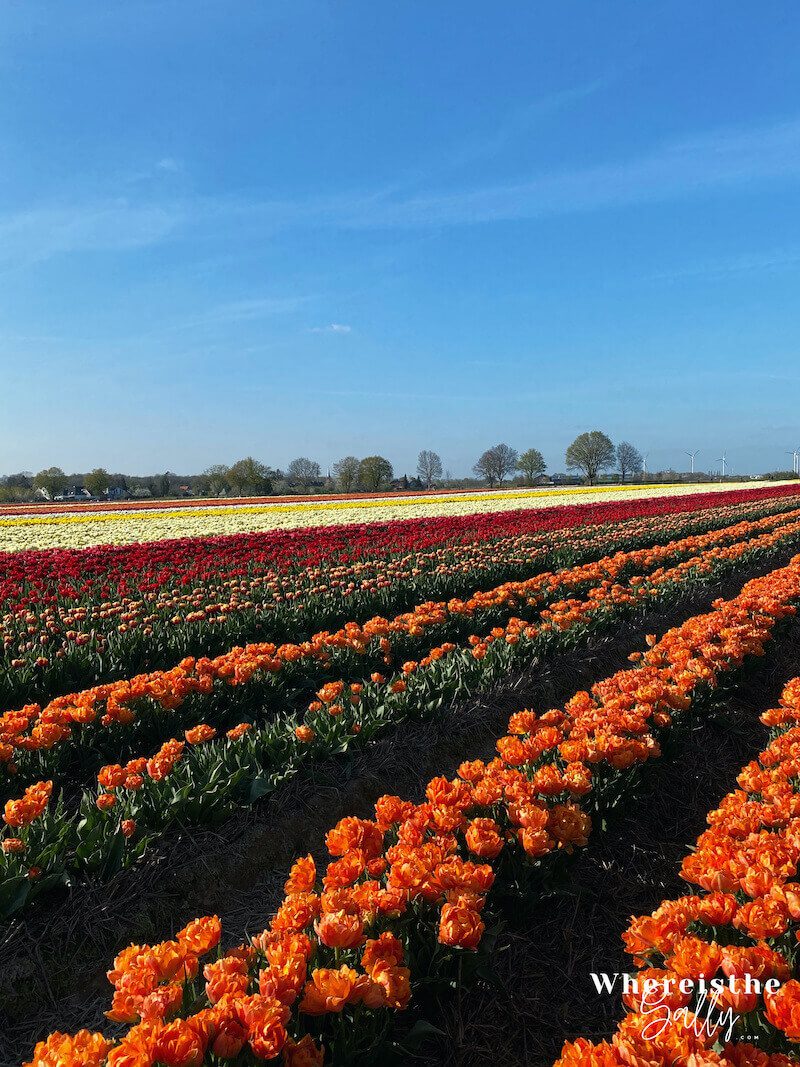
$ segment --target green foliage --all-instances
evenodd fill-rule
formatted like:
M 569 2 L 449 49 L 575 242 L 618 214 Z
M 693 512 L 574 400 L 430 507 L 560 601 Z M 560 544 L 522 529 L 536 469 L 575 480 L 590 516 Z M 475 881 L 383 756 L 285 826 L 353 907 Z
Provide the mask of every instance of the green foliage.
M 203 488 L 208 492 L 216 496 L 220 495 L 229 491 L 231 487 L 229 476 L 230 468 L 225 464 L 215 464 L 206 469 L 203 474 Z
M 577 469 L 582 471 L 586 476 L 590 484 L 594 484 L 600 471 L 611 468 L 616 460 L 616 450 L 610 438 L 598 429 L 579 435 L 566 450 L 566 462 L 568 469 Z
M 34 479 L 34 487 L 43 490 L 50 499 L 65 490 L 67 483 L 67 478 L 63 470 L 58 467 L 52 467 L 38 472 Z
M 538 449 L 530 448 L 521 454 L 518 459 L 516 469 L 522 473 L 530 486 L 536 477 L 542 474 L 546 469 L 547 465 L 542 454 Z
M 393 469 L 391 463 L 384 457 L 376 455 L 361 460 L 359 467 L 358 482 L 361 488 L 366 491 L 376 491 L 387 488 L 393 477 Z
M 97 497 L 102 496 L 109 487 L 110 483 L 110 477 L 107 471 L 102 468 L 97 468 L 84 477 L 84 486 L 91 496 Z
M 273 490 L 271 477 L 273 473 L 267 466 L 251 457 L 246 457 L 233 464 L 228 471 L 227 477 L 233 490 L 241 495 L 270 495 Z

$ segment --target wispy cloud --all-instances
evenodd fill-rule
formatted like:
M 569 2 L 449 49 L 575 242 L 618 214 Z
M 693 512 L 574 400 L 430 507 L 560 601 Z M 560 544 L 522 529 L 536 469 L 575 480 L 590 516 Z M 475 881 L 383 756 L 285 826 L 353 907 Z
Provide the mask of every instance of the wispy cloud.
M 294 313 L 310 300 L 308 295 L 281 297 L 260 297 L 227 302 L 212 307 L 198 315 L 185 317 L 165 325 L 160 329 L 168 331 L 180 331 L 198 328 L 209 328 L 219 325 L 231 326 L 237 323 L 248 322 Z
M 0 217 L 0 266 L 22 265 L 43 261 L 57 255 L 75 252 L 126 251 L 158 243 L 170 235 L 185 218 L 185 210 L 178 205 L 135 204 L 125 199 L 112 199 L 83 205 L 65 206 L 44 206 Z
M 586 168 L 541 174 L 521 182 L 353 205 L 336 221 L 356 227 L 396 227 L 441 226 L 525 219 L 682 198 L 721 188 L 739 188 L 756 182 L 800 178 L 800 119 L 744 130 L 721 130 L 665 143 L 635 157 Z
M 158 170 L 170 173 L 175 173 L 181 169 L 181 164 L 174 157 L 164 157 L 157 161 L 156 167 Z
M 800 249 L 784 249 L 761 252 L 749 252 L 724 258 L 714 259 L 649 275 L 647 281 L 679 281 L 683 279 L 707 278 L 712 279 L 753 273 L 789 270 L 800 267 Z
M 757 127 L 713 130 L 687 138 L 666 141 L 630 158 L 579 169 L 544 172 L 521 181 L 457 190 L 403 196 L 396 187 L 359 194 L 322 197 L 299 201 L 232 203 L 217 202 L 206 205 L 210 212 L 228 218 L 237 215 L 277 228 L 297 226 L 326 226 L 340 228 L 427 228 L 530 219 L 692 197 L 712 190 L 745 188 L 758 183 L 800 179 L 800 118 Z
M 590 98 L 598 92 L 612 84 L 616 77 L 616 73 L 610 73 L 587 82 L 550 93 L 529 102 L 516 110 L 497 125 L 496 129 L 488 136 L 471 140 L 450 152 L 442 170 L 451 171 L 482 159 L 494 157 L 511 144 L 527 136 L 536 126 L 574 104 Z
M 325 326 L 312 327 L 309 332 L 316 333 L 349 334 L 353 328 L 349 325 L 333 322 Z
M 633 157 L 584 168 L 543 172 L 520 181 L 452 191 L 405 195 L 396 187 L 363 193 L 295 201 L 206 204 L 208 212 L 229 221 L 236 216 L 271 227 L 321 226 L 339 228 L 431 228 L 529 219 L 688 198 L 718 190 L 737 190 L 775 181 L 800 179 L 800 118 L 757 127 L 713 130 L 685 138 L 663 142 Z
M 207 320 L 220 321 L 241 321 L 294 312 L 310 299 L 308 296 L 290 296 L 286 297 L 266 297 L 240 300 L 224 303 L 210 310 L 206 316 Z
M 28 211 L 0 215 L 0 267 L 38 262 L 59 255 L 90 251 L 126 252 L 181 237 L 226 240 L 266 235 L 293 228 L 378 229 L 425 229 L 530 219 L 688 198 L 718 190 L 742 190 L 777 181 L 796 181 L 800 176 L 800 118 L 754 128 L 715 130 L 684 139 L 665 142 L 633 157 L 590 167 L 540 173 L 512 183 L 410 195 L 393 186 L 344 195 L 323 195 L 302 200 L 242 200 L 208 197 L 164 198 L 111 198 L 83 204 L 36 207 Z M 334 323 L 317 329 L 336 332 Z

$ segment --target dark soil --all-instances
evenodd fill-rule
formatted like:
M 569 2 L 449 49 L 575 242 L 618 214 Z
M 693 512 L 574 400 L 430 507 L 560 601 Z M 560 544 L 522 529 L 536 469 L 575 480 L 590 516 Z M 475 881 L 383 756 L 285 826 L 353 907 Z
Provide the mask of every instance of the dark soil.
M 736 774 L 767 742 L 767 730 L 757 721 L 760 712 L 776 704 L 785 683 L 800 673 L 800 623 L 792 624 L 767 659 L 747 670 L 734 687 L 717 694 L 711 709 L 697 715 L 688 732 L 662 758 L 650 764 L 638 794 L 604 834 L 598 834 L 570 863 L 570 893 L 527 905 L 521 902 L 519 912 L 503 915 L 505 928 L 493 957 L 500 988 L 469 988 L 428 1008 L 428 1017 L 446 1036 L 414 1063 L 469 1067 L 502 1063 L 504 1067 L 553 1065 L 565 1041 L 581 1036 L 596 1040 L 610 1038 L 623 1012 L 620 995 L 598 994 L 590 974 L 634 970 L 620 940 L 631 916 L 650 913 L 664 900 L 693 891 L 678 875 L 681 861 L 706 825 L 706 816 L 735 785 Z
M 0 944 L 0 1065 L 18 1064 L 50 1030 L 111 1029 L 103 1016 L 111 995 L 105 974 L 115 954 L 131 942 L 150 943 L 167 938 L 197 914 L 220 914 L 227 942 L 234 944 L 263 929 L 278 902 L 291 859 L 309 851 L 323 859 L 325 831 L 345 814 L 371 815 L 373 802 L 386 791 L 418 799 L 434 774 L 452 775 L 461 760 L 491 755 L 510 713 L 525 707 L 548 708 L 627 664 L 628 652 L 643 647 L 644 632 L 661 632 L 708 607 L 715 597 L 734 595 L 755 571 L 686 597 L 666 612 L 633 618 L 611 635 L 554 662 L 535 663 L 484 697 L 452 707 L 429 723 L 407 723 L 353 756 L 308 766 L 263 802 L 232 817 L 218 831 L 185 827 L 167 834 L 142 865 L 102 884 L 77 886 L 66 896 L 49 898 L 7 928 Z M 758 712 L 769 706 L 792 671 L 794 641 L 782 641 L 770 677 L 737 693 L 736 728 L 699 721 L 690 743 L 656 763 L 644 796 L 609 833 L 597 837 L 573 862 L 576 896 L 547 902 L 510 920 L 498 962 L 504 993 L 466 990 L 457 1003 L 442 1002 L 433 1021 L 447 1033 L 447 1041 L 421 1063 L 551 1063 L 566 1035 L 609 1033 L 619 1012 L 615 1002 L 595 995 L 588 971 L 623 969 L 618 939 L 630 914 L 653 909 L 665 894 L 678 893 L 677 866 L 712 805 L 732 784 L 736 772 L 760 746 L 764 733 L 753 728 Z

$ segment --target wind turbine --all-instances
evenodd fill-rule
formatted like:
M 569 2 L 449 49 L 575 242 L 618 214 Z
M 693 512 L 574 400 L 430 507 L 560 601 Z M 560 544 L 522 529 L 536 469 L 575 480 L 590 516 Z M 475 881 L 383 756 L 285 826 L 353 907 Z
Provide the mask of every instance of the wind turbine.
M 723 452 L 723 454 L 718 461 L 722 463 L 722 478 L 726 477 L 725 476 L 726 470 L 726 456 Z
M 691 462 L 691 474 L 694 474 L 695 470 L 694 465 L 696 456 L 700 450 L 695 450 L 691 452 L 687 451 L 684 453 L 690 458 Z
M 796 448 L 795 450 L 785 453 L 793 456 L 793 472 L 796 474 L 800 473 L 800 453 Z
M 647 466 L 647 462 L 649 453 L 643 456 L 643 475 L 647 475 L 648 471 Z

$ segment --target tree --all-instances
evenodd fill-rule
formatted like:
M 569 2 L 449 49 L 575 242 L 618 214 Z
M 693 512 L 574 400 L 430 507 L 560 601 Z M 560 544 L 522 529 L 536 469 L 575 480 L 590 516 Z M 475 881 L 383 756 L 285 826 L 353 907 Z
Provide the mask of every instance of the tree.
M 228 471 L 228 478 L 232 488 L 241 495 L 268 495 L 272 493 L 272 484 L 271 477 L 273 473 L 268 467 L 251 457 L 246 457 L 233 464 Z
M 354 491 L 357 486 L 360 466 L 360 462 L 355 456 L 346 456 L 337 462 L 332 469 L 339 489 L 344 493 L 348 493 Z
M 517 468 L 525 477 L 529 485 L 532 485 L 536 477 L 542 474 L 546 469 L 546 463 L 542 454 L 538 449 L 531 448 L 520 455 L 517 464 Z
M 501 485 L 506 476 L 510 475 L 517 468 L 518 452 L 506 444 L 501 443 L 485 451 L 478 460 L 473 469 L 476 474 L 487 481 L 490 487 L 496 482 Z
M 376 491 L 387 486 L 393 476 L 393 469 L 391 463 L 383 457 L 378 455 L 367 457 L 360 462 L 359 466 L 358 481 L 362 489 L 366 491 Z
M 109 488 L 110 482 L 110 477 L 107 471 L 102 468 L 97 468 L 83 478 L 84 486 L 91 496 L 96 497 L 100 497 Z
M 157 491 L 159 496 L 166 497 L 170 495 L 171 489 L 171 484 L 169 472 L 166 472 L 157 478 Z
M 231 487 L 229 476 L 230 468 L 225 464 L 215 464 L 206 469 L 203 473 L 204 484 L 209 492 L 214 495 L 219 495 L 228 491 Z
M 486 480 L 491 488 L 494 478 L 494 466 L 492 454 L 492 449 L 485 451 L 474 465 L 473 470 L 478 477 Z
M 67 477 L 62 469 L 56 467 L 52 467 L 41 471 L 35 475 L 33 484 L 35 488 L 42 490 L 51 499 L 56 495 L 64 490 L 67 484 Z
M 434 481 L 442 477 L 442 464 L 440 456 L 436 452 L 429 450 L 423 450 L 419 453 L 417 467 L 417 472 L 421 480 L 426 488 L 430 489 Z
M 599 430 L 596 430 L 579 435 L 566 450 L 566 462 L 568 469 L 577 469 L 583 471 L 588 480 L 590 485 L 594 484 L 600 471 L 612 467 L 616 459 L 616 451 L 613 444 L 608 436 Z
M 287 477 L 290 482 L 306 488 L 315 482 L 321 480 L 321 471 L 319 463 L 304 457 L 301 457 L 291 461 L 287 469 Z
M 642 455 L 630 442 L 625 441 L 618 444 L 616 452 L 617 466 L 620 472 L 620 476 L 621 482 L 624 482 L 627 474 L 638 474 L 642 472 L 644 465 Z

